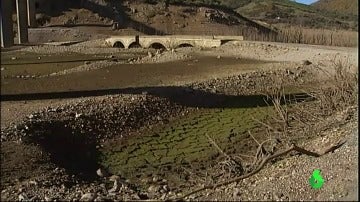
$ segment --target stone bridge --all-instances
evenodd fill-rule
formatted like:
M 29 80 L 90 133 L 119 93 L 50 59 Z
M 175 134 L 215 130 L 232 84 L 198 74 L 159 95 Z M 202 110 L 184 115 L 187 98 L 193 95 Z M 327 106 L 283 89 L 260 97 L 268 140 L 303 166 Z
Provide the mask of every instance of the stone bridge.
M 196 47 L 209 48 L 218 47 L 224 43 L 230 41 L 242 41 L 244 36 L 206 36 L 184 35 L 177 35 L 161 36 L 153 35 L 151 36 L 114 36 L 106 39 L 106 43 L 108 46 L 115 47 L 124 48 L 126 49 L 135 47 L 150 48 L 158 48 L 171 49 L 181 47 Z

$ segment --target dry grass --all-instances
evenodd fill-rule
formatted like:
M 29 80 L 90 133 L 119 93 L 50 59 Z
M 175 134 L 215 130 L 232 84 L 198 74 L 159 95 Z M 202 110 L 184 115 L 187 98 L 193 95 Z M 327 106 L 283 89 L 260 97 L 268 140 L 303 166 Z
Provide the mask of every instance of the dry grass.
M 305 88 L 298 86 L 297 88 L 302 91 L 309 97 L 304 99 L 293 99 L 285 96 L 285 87 L 289 85 L 296 84 L 296 81 L 292 81 L 287 78 L 280 76 L 271 77 L 273 85 L 266 88 L 264 93 L 267 97 L 267 104 L 273 108 L 274 113 L 268 120 L 262 121 L 255 120 L 264 126 L 267 130 L 270 138 L 275 138 L 279 139 L 286 145 L 293 143 L 297 140 L 310 134 L 315 134 L 330 126 L 320 124 L 326 119 L 336 114 L 345 112 L 350 108 L 357 105 L 358 91 L 358 73 L 354 71 L 354 67 L 351 66 L 349 62 L 342 59 L 333 58 L 331 65 L 324 67 L 317 67 L 317 72 L 309 74 L 310 78 L 314 83 L 314 85 L 310 85 Z M 310 100 L 314 100 L 311 102 L 306 102 Z
M 358 73 L 353 71 L 351 66 L 348 61 L 341 60 L 336 58 L 332 60 L 333 68 L 326 69 L 323 67 L 318 67 L 318 69 L 323 76 L 322 81 L 324 85 L 311 89 L 311 95 L 318 100 L 319 106 L 323 115 L 325 116 L 333 114 L 334 112 L 343 110 L 348 107 L 357 104 L 358 86 Z
M 337 30 L 316 29 L 293 27 L 285 28 L 280 30 L 279 34 L 275 34 L 271 33 L 267 34 L 259 33 L 251 32 L 253 33 L 244 33 L 245 39 L 248 40 L 273 41 L 277 42 L 292 43 L 314 44 L 317 45 L 341 46 L 348 47 L 354 47 L 358 46 L 358 32 L 353 31 Z

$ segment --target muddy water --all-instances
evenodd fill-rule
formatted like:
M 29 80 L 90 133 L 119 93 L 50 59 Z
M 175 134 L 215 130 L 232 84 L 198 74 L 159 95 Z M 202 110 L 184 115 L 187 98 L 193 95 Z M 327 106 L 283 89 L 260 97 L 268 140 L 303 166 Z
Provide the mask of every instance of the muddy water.
M 65 75 L 31 79 L 9 77 L 5 77 L 6 75 L 27 74 L 46 74 L 72 68 L 84 63 L 83 61 L 79 62 L 79 60 L 102 60 L 105 56 L 93 55 L 74 55 L 69 55 L 44 56 L 44 61 L 40 64 L 36 63 L 38 55 L 36 57 L 28 55 L 19 58 L 19 60 L 11 61 L 10 56 L 5 55 L 1 65 L 6 69 L 2 71 L 3 78 L 1 81 L 1 86 L 2 94 L 46 93 L 56 92 L 79 91 L 94 91 L 104 89 L 119 89 L 129 87 L 164 86 L 169 85 L 176 85 L 213 78 L 217 78 L 228 75 L 244 71 L 256 69 L 269 63 L 262 61 L 243 59 L 207 57 L 200 56 L 190 60 L 167 63 L 155 64 L 121 64 L 90 71 L 78 72 Z M 48 61 L 52 63 L 46 63 Z

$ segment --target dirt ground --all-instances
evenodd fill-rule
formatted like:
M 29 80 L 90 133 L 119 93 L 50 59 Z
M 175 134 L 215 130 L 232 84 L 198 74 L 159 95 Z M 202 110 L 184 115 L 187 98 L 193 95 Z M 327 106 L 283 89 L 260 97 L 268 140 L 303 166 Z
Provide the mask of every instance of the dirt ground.
M 46 141 L 52 142 L 50 147 L 42 144 L 42 136 L 37 139 L 37 134 L 77 133 L 77 126 L 86 131 L 97 131 L 88 134 L 99 134 L 97 138 L 105 141 L 114 139 L 113 135 L 123 134 L 127 136 L 134 134 L 141 135 L 154 128 L 164 128 L 164 134 L 172 134 L 171 130 L 188 130 L 201 131 L 190 122 L 171 125 L 175 121 L 197 113 L 210 114 L 193 120 L 210 124 L 208 130 L 223 131 L 223 124 L 211 125 L 210 121 L 217 121 L 213 116 L 223 117 L 227 125 L 233 120 L 249 122 L 245 117 L 226 120 L 237 107 L 244 116 L 252 111 L 243 112 L 244 104 L 222 105 L 220 101 L 230 99 L 250 99 L 253 92 L 269 83 L 261 83 L 267 75 L 279 71 L 299 78 L 299 83 L 307 81 L 302 72 L 319 67 L 326 70 L 338 60 L 344 61 L 356 72 L 358 61 L 358 49 L 352 48 L 332 47 L 245 41 L 227 43 L 216 49 L 203 50 L 196 48 L 184 48 L 158 53 L 154 50 L 135 49 L 130 51 L 104 47 L 103 34 L 90 34 L 85 37 L 86 30 L 79 28 L 59 29 L 70 31 L 59 32 L 57 28 L 43 28 L 31 31 L 30 37 L 35 41 L 51 32 L 56 36 L 69 36 L 63 40 L 92 40 L 67 46 L 37 45 L 1 52 L 1 126 L 2 130 L 1 155 L 1 179 L 2 200 L 43 199 L 77 200 L 87 198 L 101 200 L 109 199 L 130 200 L 150 198 L 164 199 L 185 193 L 203 183 L 196 175 L 190 175 L 189 182 L 177 187 L 165 176 L 149 175 L 146 179 L 149 187 L 132 188 L 130 179 L 122 179 L 127 182 L 115 191 L 110 191 L 111 183 L 103 178 L 92 181 L 80 179 L 69 171 L 72 167 L 62 161 L 62 157 L 51 148 L 65 147 L 68 142 L 54 138 Z M 341 118 L 334 120 L 337 124 L 313 138 L 307 147 L 311 148 L 315 145 L 331 144 L 342 138 L 347 138 L 347 143 L 333 153 L 315 159 L 307 156 L 289 156 L 266 166 L 261 172 L 241 182 L 213 190 L 206 191 L 190 197 L 202 200 L 358 200 L 357 187 L 358 152 L 357 135 L 357 115 L 352 115 L 358 110 L 356 106 L 350 110 L 351 119 Z M 92 148 L 84 147 L 75 139 L 69 138 L 73 144 L 68 144 L 68 151 L 63 154 L 67 158 L 72 158 L 73 149 L 78 147 L 79 153 L 73 154 L 79 162 L 96 170 L 100 166 L 90 160 Z M 308 186 L 307 180 L 312 170 L 317 168 L 321 169 L 326 181 L 323 190 L 313 190 Z M 169 169 L 165 173 L 175 173 L 178 171 Z M 148 51 L 155 55 L 149 58 Z M 45 37 L 42 42 L 49 42 Z M 147 142 L 144 135 L 142 142 Z M 97 174 L 92 171 L 91 176 Z

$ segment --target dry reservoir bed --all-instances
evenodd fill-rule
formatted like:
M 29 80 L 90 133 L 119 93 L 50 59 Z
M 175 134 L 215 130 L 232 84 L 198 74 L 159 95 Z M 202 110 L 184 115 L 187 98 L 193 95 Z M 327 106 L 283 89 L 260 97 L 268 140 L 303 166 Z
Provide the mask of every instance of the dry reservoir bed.
M 61 55 L 36 53 L 28 54 L 17 51 L 14 57 L 11 52 L 2 54 L 2 87 L 2 97 L 9 103 L 18 100 L 24 100 L 24 107 L 31 106 L 25 102 L 34 103 L 33 99 L 58 99 L 51 107 L 41 104 L 21 121 L 12 121 L 11 114 L 2 109 L 2 115 L 9 115 L 6 125 L 2 125 L 1 178 L 2 199 L 6 200 L 24 197 L 35 199 L 47 198 L 69 200 L 82 198 L 88 193 L 99 200 L 110 199 L 124 199 L 171 198 L 188 191 L 193 187 L 225 179 L 230 173 L 224 171 L 223 156 L 207 137 L 211 137 L 223 151 L 230 155 L 253 155 L 259 145 L 253 139 L 262 140 L 267 138 L 266 128 L 260 122 L 268 120 L 274 113 L 274 109 L 266 103 L 266 90 L 275 84 L 273 78 L 282 78 L 290 82 L 285 87 L 286 99 L 301 101 L 310 96 L 300 92 L 313 84 L 309 73 L 314 66 L 306 63 L 300 64 L 260 61 L 235 57 L 221 57 L 193 55 L 186 59 L 170 63 L 150 64 L 139 64 L 141 60 L 130 60 L 138 54 L 127 56 L 119 54 L 89 54 L 69 53 Z M 243 156 L 240 160 L 244 170 L 234 172 L 244 172 L 252 166 Z M 293 137 L 300 143 L 313 138 L 314 134 Z M 117 187 L 110 180 L 115 176 L 123 186 Z M 266 149 L 278 149 L 278 142 Z M 310 99 L 308 104 L 316 106 L 316 102 Z M 86 68 L 95 62 L 97 68 Z M 86 98 L 64 99 L 80 96 Z M 108 175 L 113 175 L 109 181 Z

